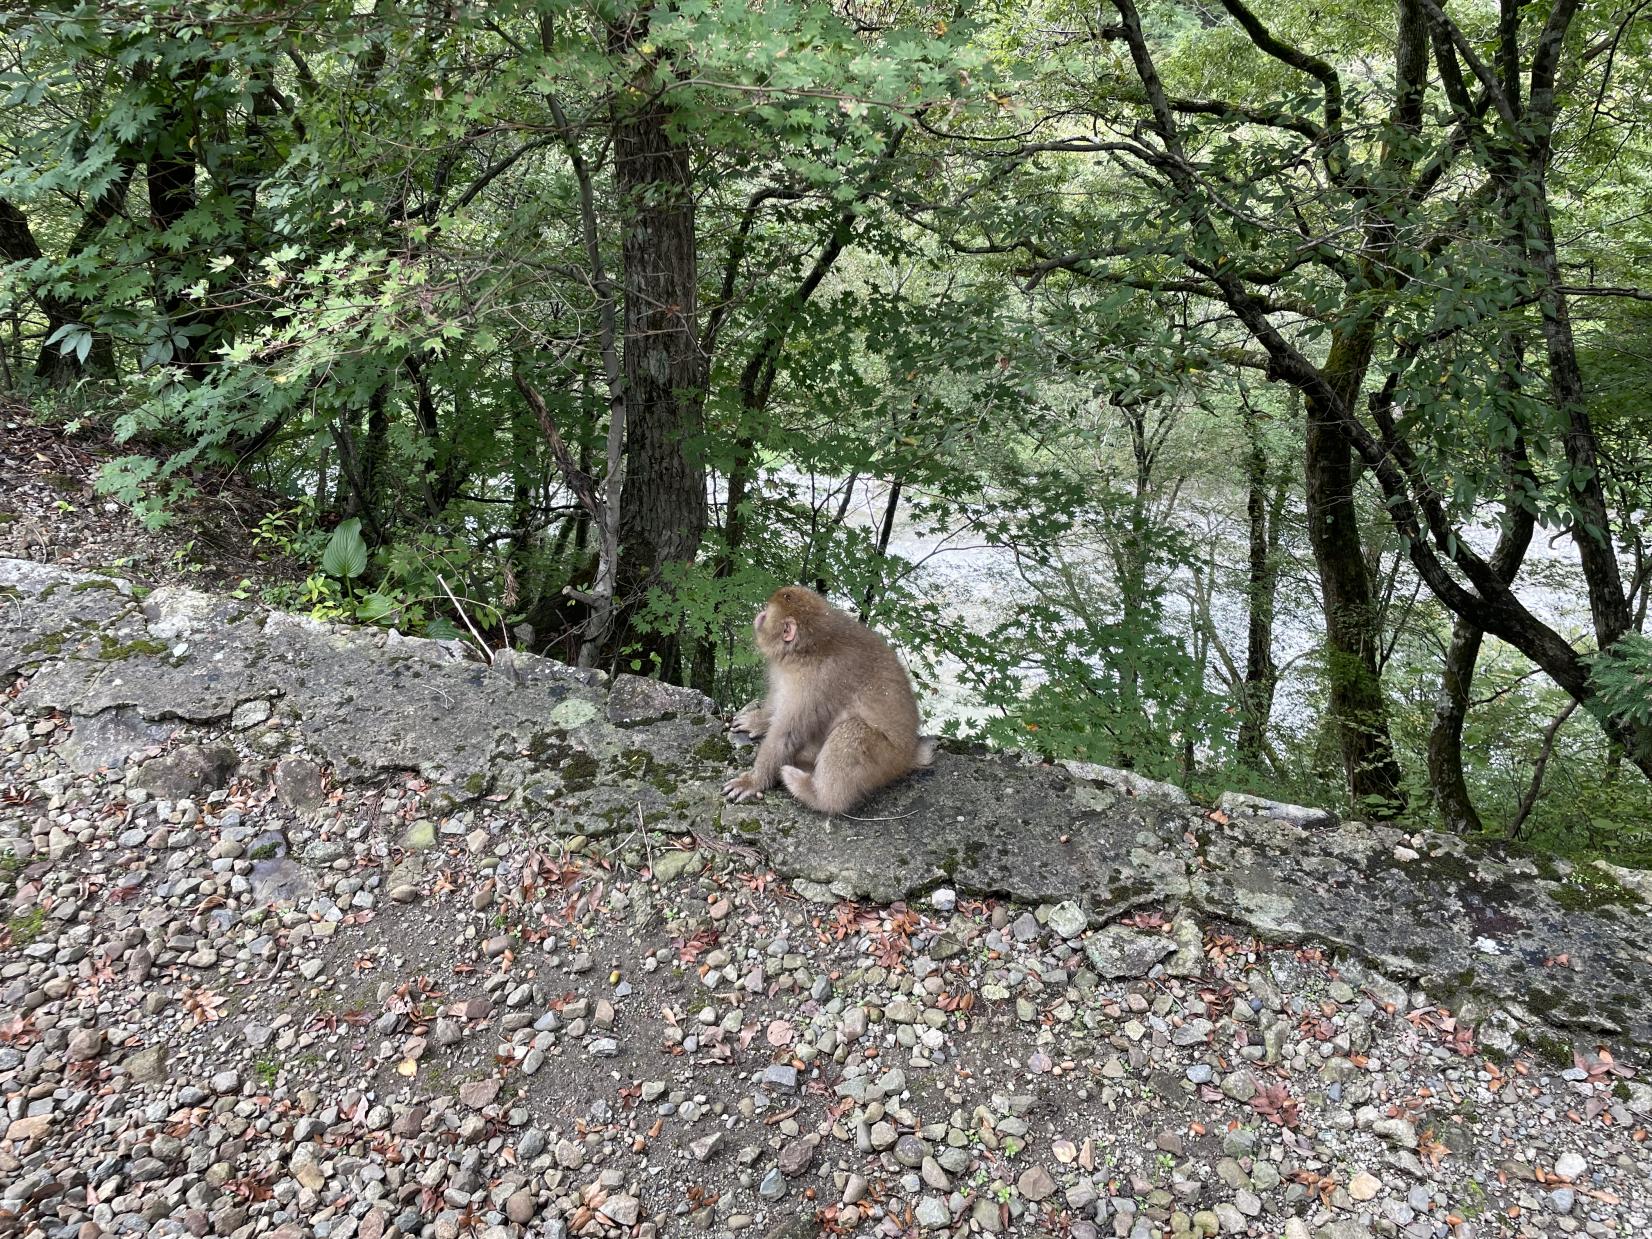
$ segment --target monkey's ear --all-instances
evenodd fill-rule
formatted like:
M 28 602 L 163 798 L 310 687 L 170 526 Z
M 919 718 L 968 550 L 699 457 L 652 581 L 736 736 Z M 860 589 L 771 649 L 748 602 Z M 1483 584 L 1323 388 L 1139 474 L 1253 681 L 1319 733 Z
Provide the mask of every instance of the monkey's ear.
M 784 643 L 789 644 L 793 642 L 797 634 L 797 625 L 795 620 L 789 617 L 783 622 L 781 635 Z

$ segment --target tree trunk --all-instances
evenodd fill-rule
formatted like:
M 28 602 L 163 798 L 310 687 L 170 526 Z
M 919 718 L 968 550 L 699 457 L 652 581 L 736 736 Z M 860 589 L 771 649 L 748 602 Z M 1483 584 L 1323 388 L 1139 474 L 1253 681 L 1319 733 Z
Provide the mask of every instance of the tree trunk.
M 389 448 L 390 419 L 388 406 L 392 383 L 387 380 L 374 390 L 369 399 L 364 436 L 358 450 L 359 490 L 354 490 L 345 516 L 362 516 L 369 526 L 378 529 L 388 528 L 393 522 L 393 505 L 387 503 L 387 478 L 386 467 Z
M 1460 834 L 1478 833 L 1482 824 L 1467 787 L 1462 760 L 1461 742 L 1477 660 L 1483 639 L 1483 629 L 1460 615 L 1456 620 L 1446 653 L 1427 748 L 1430 789 L 1445 827 Z M 1531 475 L 1523 436 L 1518 433 L 1504 460 L 1509 472 L 1504 524 L 1489 563 L 1500 580 L 1511 584 L 1519 571 L 1535 527 L 1535 513 L 1523 502 L 1519 480 Z M 1522 345 L 1518 335 L 1509 332 L 1502 344 L 1504 366 L 1500 387 L 1512 397 L 1518 395 Z
M 1249 442 L 1247 469 L 1248 565 L 1247 576 L 1247 645 L 1244 677 L 1241 693 L 1241 717 L 1237 753 L 1244 764 L 1260 770 L 1264 762 L 1265 741 L 1279 672 L 1272 653 L 1277 588 L 1280 503 L 1269 501 L 1268 460 L 1259 425 L 1247 402 L 1245 419 Z
M 631 617 L 669 564 L 693 562 L 707 523 L 705 474 L 698 445 L 708 372 L 698 339 L 695 203 L 688 152 L 666 131 L 671 117 L 652 68 L 644 68 L 614 109 L 615 173 L 622 215 L 624 397 L 628 430 L 627 483 L 623 491 L 619 531 L 621 545 L 616 599 L 622 611 L 618 630 L 663 677 L 675 675 L 677 635 L 626 633 Z M 647 11 L 611 31 L 611 44 L 617 53 L 630 54 L 647 39 Z
M 1462 761 L 1461 742 L 1476 662 L 1483 640 L 1483 630 L 1460 616 L 1455 622 L 1445 657 L 1427 749 L 1430 789 L 1445 828 L 1460 834 L 1477 833 L 1482 824 L 1466 784 Z
M 53 387 L 68 387 L 83 377 L 111 377 L 116 370 L 111 337 L 97 333 L 84 365 L 73 352 L 64 353 L 56 343 L 43 343 L 36 359 L 35 377 Z M 25 215 L 9 201 L 0 197 L 0 258 L 8 262 L 33 262 L 43 257 Z M 65 257 L 73 257 L 87 247 L 114 215 L 129 185 L 130 169 L 123 172 L 88 212 L 70 245 Z M 84 322 L 85 306 L 41 288 L 30 290 L 47 319 L 46 341 L 64 325 Z
M 153 138 L 154 145 L 147 159 L 146 184 L 154 229 L 163 233 L 178 226 L 196 206 L 196 157 L 192 142 L 197 129 L 193 116 L 185 112 L 183 107 L 175 105 L 167 109 Z M 195 379 L 204 378 L 205 322 L 200 309 L 181 290 L 160 287 L 172 281 L 167 264 L 156 263 L 157 298 L 165 306 L 172 335 L 172 362 L 183 367 Z M 199 76 L 199 67 L 180 79 L 179 85 L 185 87 Z M 168 247 L 163 241 L 158 248 L 167 252 L 181 252 L 181 247 Z
M 1390 817 L 1403 806 L 1400 769 L 1392 748 L 1378 662 L 1381 645 L 1380 619 L 1364 557 L 1355 501 L 1356 474 L 1351 443 L 1334 411 L 1322 407 L 1310 392 L 1306 400 L 1305 471 L 1308 534 L 1321 582 L 1326 628 L 1326 665 L 1331 719 L 1335 728 L 1350 800 L 1362 811 Z M 1326 377 L 1344 403 L 1351 403 L 1358 394 L 1371 354 L 1374 324 L 1369 319 L 1334 335 L 1325 367 Z
M 1540 177 L 1529 189 L 1530 232 L 1529 252 L 1542 277 L 1540 304 L 1552 403 L 1568 424 L 1564 440 L 1568 467 L 1568 491 L 1573 509 L 1572 532 L 1585 578 L 1598 648 L 1603 652 L 1630 629 L 1630 612 L 1616 555 L 1601 478 L 1598 443 L 1588 412 L 1586 397 L 1557 256 L 1546 188 Z

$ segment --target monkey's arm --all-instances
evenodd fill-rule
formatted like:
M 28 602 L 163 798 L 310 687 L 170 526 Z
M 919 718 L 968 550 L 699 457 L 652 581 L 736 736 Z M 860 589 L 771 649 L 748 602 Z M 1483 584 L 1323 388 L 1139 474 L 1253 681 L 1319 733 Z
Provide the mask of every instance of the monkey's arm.
M 732 729 L 759 739 L 771 729 L 772 709 L 770 703 L 766 700 L 751 702 L 735 715 L 732 721 Z
M 768 730 L 758 747 L 753 769 L 731 779 L 725 785 L 724 790 L 729 799 L 738 802 L 761 798 L 761 794 L 777 784 L 781 767 L 790 763 L 801 747 L 794 730 L 782 721 Z

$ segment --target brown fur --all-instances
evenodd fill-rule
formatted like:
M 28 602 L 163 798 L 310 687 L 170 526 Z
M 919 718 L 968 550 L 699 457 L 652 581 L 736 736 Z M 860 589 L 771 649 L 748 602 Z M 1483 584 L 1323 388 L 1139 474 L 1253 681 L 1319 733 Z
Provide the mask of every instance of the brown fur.
M 909 677 L 892 649 L 875 633 L 807 588 L 791 585 L 778 590 L 754 619 L 755 642 L 767 661 L 768 691 L 765 701 L 748 706 L 735 717 L 734 728 L 762 738 L 752 770 L 728 781 L 724 790 L 732 801 L 756 799 L 781 780 L 797 800 L 823 813 L 845 813 L 872 792 L 933 759 L 933 744 L 918 735 L 919 716 Z

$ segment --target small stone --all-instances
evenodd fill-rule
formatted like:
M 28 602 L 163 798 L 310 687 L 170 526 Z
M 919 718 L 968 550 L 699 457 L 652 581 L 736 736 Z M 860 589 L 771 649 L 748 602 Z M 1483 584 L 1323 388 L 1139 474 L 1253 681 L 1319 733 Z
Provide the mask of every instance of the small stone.
M 814 1141 L 806 1139 L 795 1139 L 786 1144 L 781 1150 L 778 1161 L 779 1168 L 784 1175 L 795 1178 L 807 1171 L 815 1159 L 817 1147 Z
M 288 1167 L 289 1173 L 306 1189 L 312 1192 L 320 1192 L 325 1185 L 326 1179 L 314 1147 L 308 1144 L 300 1144 L 293 1152 L 289 1160 Z
M 955 890 L 947 887 L 938 887 L 930 894 L 930 902 L 937 912 L 949 914 L 955 910 L 957 905 L 957 895 Z
M 168 1077 L 167 1053 L 165 1047 L 157 1045 L 149 1047 L 130 1056 L 122 1063 L 123 1070 L 135 1080 L 143 1084 L 157 1084 L 164 1083 Z
M 82 1062 L 97 1058 L 102 1054 L 105 1043 L 104 1035 L 100 1029 L 79 1029 L 70 1035 L 66 1050 L 66 1058 L 72 1062 Z
M 1350 1197 L 1358 1202 L 1365 1202 L 1373 1199 L 1383 1190 L 1381 1181 L 1368 1172 L 1362 1170 L 1354 1174 L 1350 1181 L 1347 1189 Z
M 935 1158 L 926 1155 L 922 1159 L 920 1166 L 920 1174 L 923 1182 L 932 1189 L 939 1191 L 946 1191 L 951 1189 L 951 1182 L 946 1172 Z
M 44 1137 L 50 1129 L 52 1121 L 51 1113 L 22 1117 L 12 1120 L 5 1130 L 5 1140 L 10 1143 L 19 1144 Z
M 273 712 L 269 700 L 260 698 L 238 704 L 231 713 L 230 724 L 232 728 L 239 731 L 247 730 L 268 720 Z
M 1091 966 L 1099 976 L 1111 979 L 1127 979 L 1146 976 L 1158 961 L 1177 950 L 1175 943 L 1161 934 L 1145 932 L 1117 924 L 1108 926 L 1085 939 L 1084 949 Z
M 674 882 L 686 876 L 699 872 L 705 865 L 704 857 L 698 850 L 673 848 L 665 851 L 656 857 L 652 864 L 652 872 L 655 879 L 663 884 Z
M 1568 1180 L 1575 1181 L 1581 1177 L 1587 1170 L 1587 1160 L 1574 1151 L 1567 1151 L 1557 1158 L 1554 1168 L 1557 1175 Z
M 1088 925 L 1087 917 L 1083 910 L 1076 902 L 1069 900 L 1058 904 L 1050 911 L 1047 922 L 1051 930 L 1064 939 L 1073 939 L 1082 934 Z
M 634 1197 L 621 1193 L 609 1197 L 596 1208 L 598 1212 L 613 1223 L 623 1227 L 635 1226 L 640 1213 L 640 1204 Z
M 525 1225 L 533 1219 L 537 1206 L 536 1196 L 528 1190 L 518 1190 L 507 1199 L 505 1206 L 505 1212 L 510 1221 L 519 1225 Z
M 1371 1130 L 1377 1135 L 1404 1148 L 1415 1150 L 1418 1146 L 1418 1136 L 1414 1124 L 1408 1120 L 1397 1118 L 1382 1118 L 1371 1123 Z
M 1551 1211 L 1561 1215 L 1569 1215 L 1575 1206 L 1575 1191 L 1567 1186 L 1553 1190 L 1549 1195 L 1546 1204 Z
M 951 1223 L 951 1215 L 944 1200 L 936 1196 L 925 1196 L 920 1201 L 914 1215 L 919 1226 L 926 1230 L 943 1230 Z
M 917 1022 L 919 1018 L 919 1009 L 915 1003 L 905 999 L 898 999 L 888 1004 L 885 1010 L 885 1017 L 889 1022 L 897 1024 L 912 1024 Z
M 499 1092 L 502 1082 L 498 1077 L 462 1083 L 459 1089 L 459 1099 L 465 1105 L 474 1109 L 481 1109 L 492 1103 Z
M 1024 1198 L 1037 1202 L 1046 1199 L 1056 1191 L 1056 1184 L 1049 1172 L 1041 1166 L 1034 1165 L 1025 1170 L 1018 1178 L 1016 1184 L 1017 1189 Z
M 564 1139 L 558 1142 L 555 1151 L 555 1159 L 558 1166 L 564 1169 L 576 1171 L 584 1166 L 586 1158 L 585 1146 L 581 1143 Z

